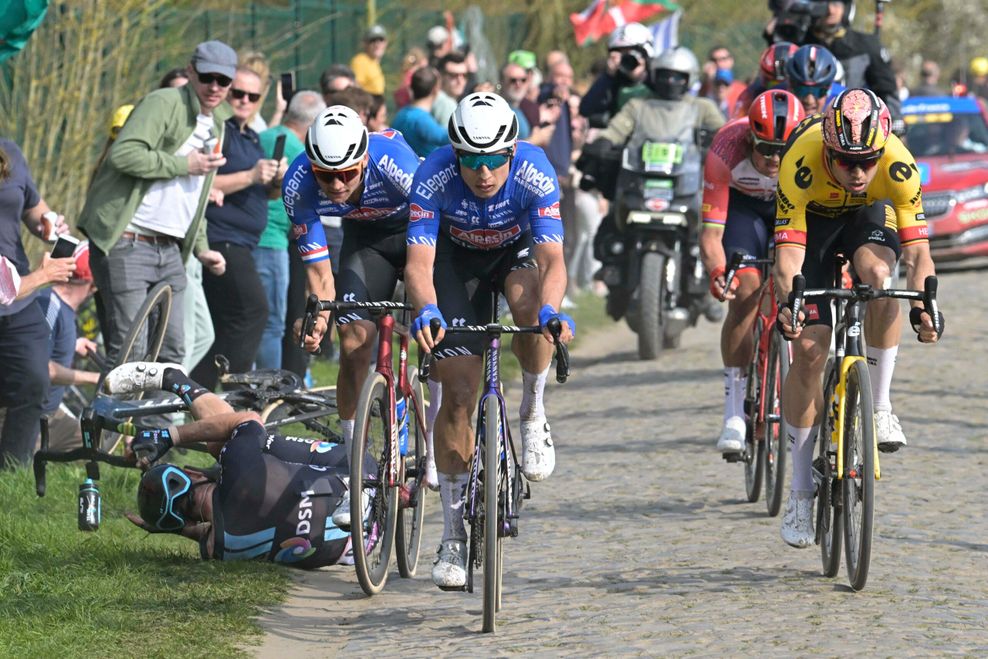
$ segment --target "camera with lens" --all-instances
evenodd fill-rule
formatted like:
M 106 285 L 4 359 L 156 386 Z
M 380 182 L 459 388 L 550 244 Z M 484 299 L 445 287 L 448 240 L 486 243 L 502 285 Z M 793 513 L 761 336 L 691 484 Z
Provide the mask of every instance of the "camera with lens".
M 788 41 L 798 45 L 802 43 L 815 20 L 825 17 L 828 13 L 828 0 L 769 0 L 769 7 L 776 19 L 776 23 L 773 33 L 774 41 Z
M 629 79 L 633 79 L 633 75 L 635 70 L 644 64 L 645 60 L 642 54 L 635 50 L 629 50 L 622 53 L 618 69 L 623 75 Z

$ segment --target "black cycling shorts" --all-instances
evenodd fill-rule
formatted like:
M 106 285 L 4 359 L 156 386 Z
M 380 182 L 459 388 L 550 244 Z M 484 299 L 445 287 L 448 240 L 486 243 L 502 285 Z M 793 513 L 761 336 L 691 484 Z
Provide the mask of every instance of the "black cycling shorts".
M 517 240 L 502 248 L 490 250 L 480 250 L 463 247 L 455 243 L 442 231 L 437 238 L 434 277 L 438 306 L 449 325 L 478 325 L 490 323 L 496 314 L 494 293 L 503 294 L 507 277 L 515 270 L 537 268 L 532 252 L 533 244 L 530 231 L 526 231 Z M 447 334 L 434 351 L 435 359 L 472 355 L 482 356 L 487 343 L 483 334 Z
M 391 300 L 397 283 L 406 261 L 406 237 L 407 221 L 403 219 L 399 222 L 360 224 L 355 221 L 344 221 L 344 232 L 339 271 L 336 277 L 336 300 L 341 301 L 365 302 Z M 343 325 L 357 319 L 370 319 L 369 311 L 352 311 L 335 317 L 337 325 Z
M 895 211 L 889 201 L 878 201 L 848 212 L 834 219 L 808 213 L 806 219 L 807 228 L 806 251 L 802 271 L 807 288 L 834 287 L 835 262 L 833 257 L 840 252 L 850 260 L 857 249 L 866 244 L 882 245 L 892 249 L 897 261 L 902 251 L 897 232 L 885 224 L 888 217 L 895 218 Z M 831 306 L 828 300 L 809 296 L 805 302 L 806 325 L 826 325 L 833 328 Z
M 731 187 L 729 194 L 729 202 L 727 216 L 722 239 L 723 248 L 728 259 L 739 249 L 756 258 L 763 259 L 767 257 L 769 242 L 773 235 L 776 210 L 776 200 L 762 200 L 742 193 Z

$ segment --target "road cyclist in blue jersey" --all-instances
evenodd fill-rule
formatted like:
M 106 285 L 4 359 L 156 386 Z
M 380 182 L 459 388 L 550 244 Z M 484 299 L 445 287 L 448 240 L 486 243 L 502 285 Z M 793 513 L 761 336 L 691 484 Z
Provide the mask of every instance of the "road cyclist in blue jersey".
M 406 287 L 419 312 L 412 329 L 421 348 L 435 354 L 443 395 L 435 427 L 435 451 L 445 529 L 431 577 L 441 589 L 463 588 L 466 580 L 467 543 L 463 515 L 463 499 L 474 442 L 471 418 L 483 372 L 484 336 L 477 334 L 444 335 L 446 326 L 483 325 L 495 319 L 495 292 L 505 296 L 515 325 L 541 325 L 544 334 L 515 335 L 512 348 L 523 370 L 523 388 L 520 412 L 523 448 L 522 471 L 531 482 L 549 477 L 555 465 L 554 447 L 542 399 L 553 346 L 546 324 L 554 317 L 563 321 L 562 341 L 570 342 L 575 331 L 575 321 L 558 311 L 567 283 L 563 251 L 563 230 L 559 212 L 559 183 L 542 149 L 517 140 L 518 119 L 504 99 L 492 93 L 472 93 L 460 101 L 447 125 L 451 144 L 433 151 L 419 167 L 412 184 L 407 242 Z M 437 318 L 442 328 L 433 338 L 429 323 Z
M 398 131 L 369 132 L 354 109 L 336 104 L 321 112 L 307 131 L 304 153 L 299 155 L 289 167 L 282 185 L 283 202 L 292 224 L 292 234 L 306 269 L 308 291 L 323 299 L 343 301 L 374 301 L 391 299 L 405 262 L 405 238 L 409 212 L 408 195 L 419 160 Z M 368 374 L 376 345 L 376 326 L 365 312 L 353 312 L 336 317 L 340 340 L 340 367 L 337 382 L 337 402 L 345 444 L 352 440 L 357 399 Z M 342 217 L 343 239 L 337 279 L 333 273 L 325 234 L 320 217 Z M 312 334 L 304 338 L 304 348 L 315 352 L 329 327 L 329 312 L 323 312 L 316 320 Z M 349 500 L 347 496 L 333 515 L 337 526 L 349 527 Z M 301 332 L 301 319 L 295 323 L 296 340 Z M 430 484 L 436 486 L 434 465 Z M 429 449 L 429 464 L 435 465 Z

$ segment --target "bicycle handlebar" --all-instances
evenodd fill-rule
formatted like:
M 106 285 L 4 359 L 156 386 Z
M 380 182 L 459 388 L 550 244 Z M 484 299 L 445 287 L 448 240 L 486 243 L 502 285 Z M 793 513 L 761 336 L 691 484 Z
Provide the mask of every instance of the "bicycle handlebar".
M 774 263 L 773 259 L 767 258 L 758 258 L 745 252 L 744 250 L 736 250 L 732 255 L 727 267 L 725 274 L 724 296 L 731 289 L 731 285 L 739 270 L 743 267 L 758 265 L 771 265 Z M 725 299 L 722 294 L 721 301 Z
M 856 284 L 852 289 L 837 288 L 806 289 L 804 276 L 799 274 L 793 277 L 793 288 L 790 297 L 792 316 L 792 332 L 798 331 L 798 314 L 806 297 L 820 297 L 861 301 L 867 301 L 883 298 L 891 298 L 922 301 L 925 312 L 931 317 L 935 330 L 939 335 L 942 329 L 939 319 L 937 300 L 938 279 L 933 274 L 925 278 L 923 291 L 904 289 L 877 289 L 868 284 Z
M 315 321 L 319 313 L 323 311 L 342 312 L 357 310 L 365 310 L 385 312 L 395 310 L 413 310 L 413 305 L 404 302 L 380 301 L 367 302 L 361 301 L 341 301 L 321 300 L 313 293 L 308 296 L 303 320 L 303 324 L 299 339 L 299 347 L 304 349 L 305 338 L 313 333 Z M 316 354 L 321 351 L 317 347 Z

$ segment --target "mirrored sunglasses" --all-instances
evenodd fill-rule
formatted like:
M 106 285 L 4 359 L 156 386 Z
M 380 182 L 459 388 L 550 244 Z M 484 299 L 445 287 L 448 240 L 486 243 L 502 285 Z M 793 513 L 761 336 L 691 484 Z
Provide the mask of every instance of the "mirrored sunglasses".
M 360 175 L 362 169 L 362 165 L 358 165 L 347 169 L 339 170 L 327 170 L 313 166 L 312 170 L 316 179 L 324 183 L 329 184 L 339 179 L 343 184 L 349 184 Z
M 781 157 L 785 149 L 785 143 L 762 140 L 753 135 L 753 147 L 755 151 L 765 158 L 770 158 L 774 156 Z
M 512 152 L 505 153 L 486 154 L 458 153 L 458 158 L 461 165 L 473 170 L 478 170 L 485 166 L 490 170 L 494 170 L 503 166 L 509 162 L 513 154 Z
M 875 154 L 864 158 L 831 152 L 829 152 L 829 156 L 832 162 L 843 169 L 848 170 L 858 167 L 865 171 L 869 170 L 876 166 L 881 158 L 884 150 Z
M 792 91 L 797 98 L 803 98 L 809 94 L 818 98 L 822 98 L 826 97 L 829 91 L 829 87 L 825 87 L 808 85 L 794 85 Z

